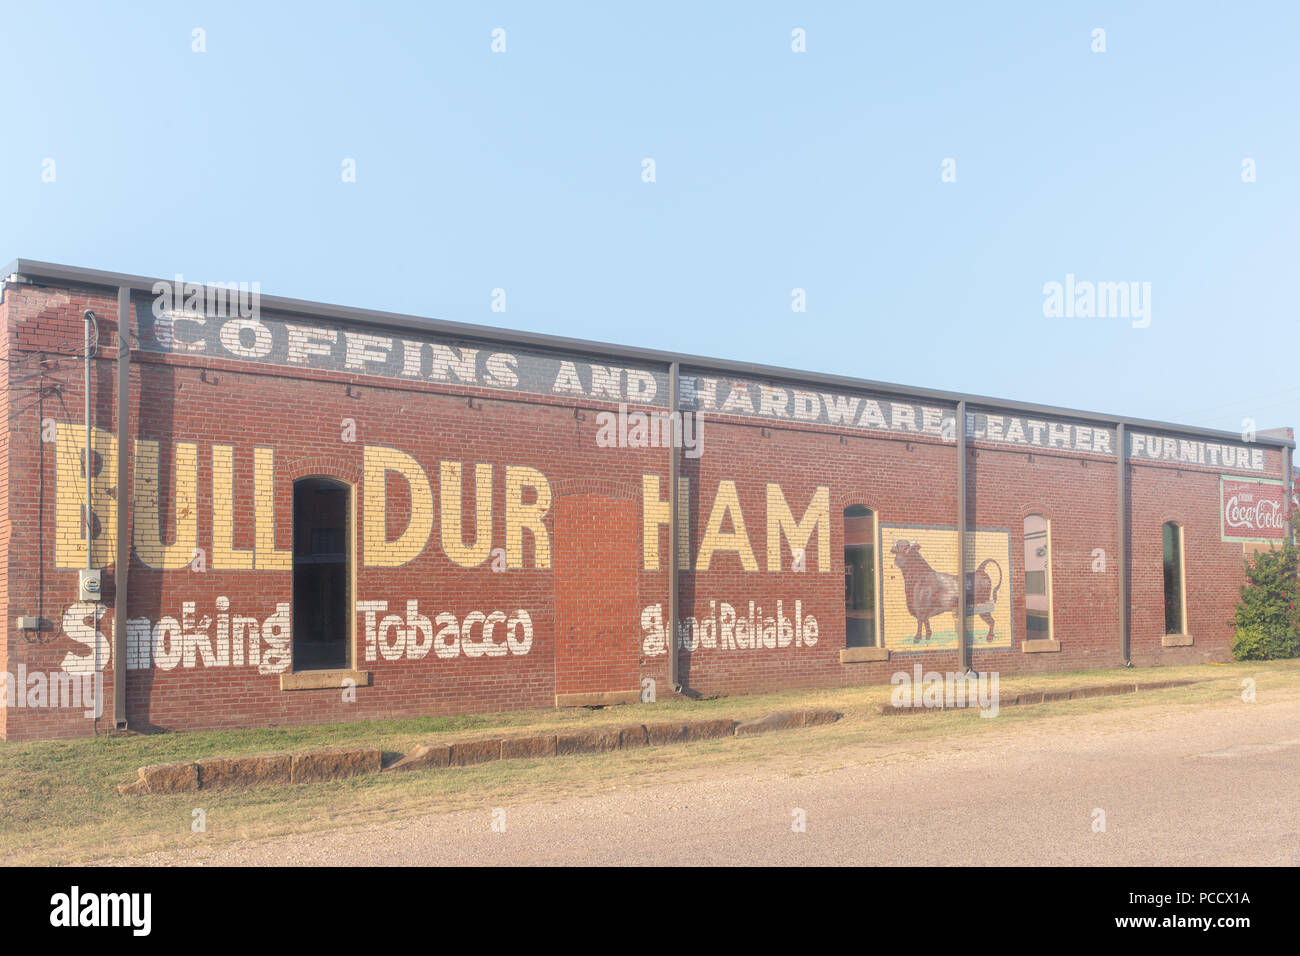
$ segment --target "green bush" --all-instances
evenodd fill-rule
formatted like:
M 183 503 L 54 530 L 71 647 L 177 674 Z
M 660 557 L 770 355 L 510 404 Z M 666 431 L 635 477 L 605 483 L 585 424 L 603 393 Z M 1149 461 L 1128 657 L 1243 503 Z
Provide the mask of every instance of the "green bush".
M 1246 583 L 1241 589 L 1241 599 L 1237 603 L 1234 618 L 1236 633 L 1233 644 L 1233 657 L 1238 660 L 1265 660 L 1300 656 L 1300 551 L 1295 544 L 1293 535 L 1300 523 L 1300 511 L 1295 511 L 1290 520 L 1292 533 L 1277 547 L 1255 553 L 1245 560 Z
M 1237 628 L 1232 648 L 1233 659 L 1256 661 L 1295 657 L 1300 651 L 1300 632 L 1293 628 L 1289 632 L 1285 630 L 1271 631 L 1260 624 Z

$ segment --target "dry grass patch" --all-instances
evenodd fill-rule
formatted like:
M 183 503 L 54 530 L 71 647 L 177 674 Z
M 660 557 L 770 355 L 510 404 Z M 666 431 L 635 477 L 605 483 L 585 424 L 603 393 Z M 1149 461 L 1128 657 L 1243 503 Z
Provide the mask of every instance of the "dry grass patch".
M 554 800 L 686 775 L 717 775 L 763 764 L 794 773 L 820 772 L 840 765 L 970 735 L 1033 733 L 1035 725 L 1068 715 L 1146 706 L 1213 707 L 1238 704 L 1243 677 L 1255 678 L 1261 700 L 1272 690 L 1300 687 L 1300 661 L 1087 672 L 1002 680 L 1003 695 L 1092 684 L 1199 678 L 1211 679 L 1188 687 L 1004 709 L 996 719 L 981 719 L 975 712 L 946 712 L 887 719 L 874 714 L 875 704 L 889 701 L 890 686 L 804 691 L 700 701 L 675 700 L 594 710 L 544 711 L 283 728 L 0 744 L 0 863 L 71 863 L 237 840 L 255 840 L 449 810 Z M 845 715 L 838 723 L 788 732 L 557 758 L 511 760 L 438 770 L 374 774 L 325 783 L 123 798 L 115 790 L 143 765 L 198 758 L 352 746 L 377 747 L 389 753 L 407 753 L 417 745 L 500 734 L 555 733 L 680 719 L 751 718 L 776 710 L 831 706 Z M 207 832 L 193 833 L 191 825 L 195 808 L 205 811 Z

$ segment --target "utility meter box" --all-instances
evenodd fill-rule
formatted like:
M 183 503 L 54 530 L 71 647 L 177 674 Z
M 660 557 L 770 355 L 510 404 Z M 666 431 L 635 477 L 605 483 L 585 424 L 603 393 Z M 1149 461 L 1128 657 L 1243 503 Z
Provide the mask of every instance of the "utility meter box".
M 79 573 L 79 601 L 99 602 L 101 598 L 101 569 L 81 569 Z

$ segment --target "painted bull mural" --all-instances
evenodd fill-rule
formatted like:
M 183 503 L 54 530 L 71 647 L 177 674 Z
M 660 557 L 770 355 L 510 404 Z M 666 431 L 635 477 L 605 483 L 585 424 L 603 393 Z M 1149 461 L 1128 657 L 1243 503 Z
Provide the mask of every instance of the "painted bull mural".
M 917 540 L 900 539 L 894 543 L 892 550 L 894 563 L 902 572 L 907 610 L 916 619 L 917 629 L 912 643 L 921 642 L 923 628 L 926 640 L 932 636 L 930 619 L 941 614 L 958 612 L 957 575 L 936 571 L 921 554 L 921 546 Z M 985 558 L 974 571 L 966 574 L 966 605 L 969 613 L 978 614 L 989 627 L 984 641 L 993 642 L 995 626 L 993 615 L 999 590 L 1003 582 L 1003 572 L 1000 564 L 993 558 Z M 997 569 L 996 585 L 986 569 L 990 565 Z

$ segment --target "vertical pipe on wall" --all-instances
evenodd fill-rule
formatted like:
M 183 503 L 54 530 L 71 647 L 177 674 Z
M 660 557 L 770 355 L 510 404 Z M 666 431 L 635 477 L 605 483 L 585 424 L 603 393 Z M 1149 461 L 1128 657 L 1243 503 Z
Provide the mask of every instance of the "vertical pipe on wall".
M 114 667 L 114 726 L 118 731 L 127 729 L 126 707 L 127 581 L 130 553 L 128 532 L 128 450 L 130 441 L 127 426 L 129 399 L 131 299 L 129 287 L 120 287 L 118 291 L 118 322 L 116 404 L 117 457 L 116 466 L 116 522 L 117 530 L 115 564 L 114 629 L 113 663 Z
M 958 673 L 966 673 L 969 668 L 969 652 L 966 637 L 966 565 L 965 554 L 967 515 L 967 498 L 966 401 L 961 399 L 957 406 L 957 489 L 958 493 L 957 506 L 958 549 L 957 558 L 958 608 L 957 620 Z
M 1126 666 L 1130 664 L 1129 606 L 1129 559 L 1128 555 L 1129 537 L 1127 514 L 1127 439 L 1125 423 L 1120 422 L 1117 429 L 1117 488 L 1118 576 L 1119 634 L 1122 660 Z
M 679 524 L 678 489 L 678 473 L 679 461 L 677 449 L 679 438 L 679 362 L 673 361 L 669 368 L 669 476 L 668 487 L 669 509 L 669 602 L 667 647 L 669 658 L 669 684 L 674 691 L 680 691 L 681 687 L 677 654 L 679 550 L 678 545 Z
M 1284 510 L 1289 514 L 1292 507 L 1292 500 L 1294 493 L 1294 481 L 1293 448 L 1283 448 L 1282 454 L 1284 469 L 1284 496 L 1285 505 Z M 1287 534 L 1289 538 L 1293 535 L 1293 527 L 1288 527 Z
M 90 309 L 84 313 L 84 458 L 83 467 L 85 482 L 85 509 L 84 513 L 86 554 L 84 567 L 88 570 L 92 568 L 92 543 L 93 535 L 92 502 L 92 451 L 91 438 L 92 434 L 91 405 L 91 329 L 95 314 Z
M 96 345 L 98 338 L 97 319 L 93 310 L 88 309 L 83 313 L 84 327 L 84 452 L 83 468 L 85 481 L 84 490 L 84 513 L 86 554 L 84 567 L 88 571 L 92 568 L 93 524 L 92 501 L 92 418 L 91 395 L 92 325 L 94 326 Z M 94 647 L 93 662 L 94 674 L 98 675 L 101 665 L 98 640 Z M 98 714 L 96 714 L 92 732 L 98 733 Z M 102 597 L 96 596 L 97 602 Z

